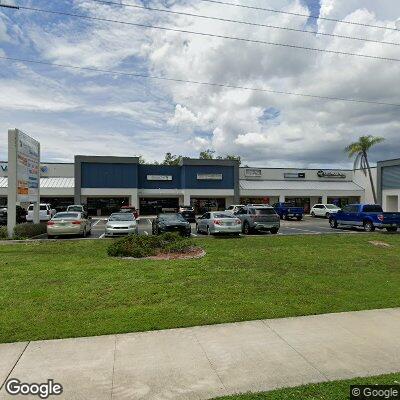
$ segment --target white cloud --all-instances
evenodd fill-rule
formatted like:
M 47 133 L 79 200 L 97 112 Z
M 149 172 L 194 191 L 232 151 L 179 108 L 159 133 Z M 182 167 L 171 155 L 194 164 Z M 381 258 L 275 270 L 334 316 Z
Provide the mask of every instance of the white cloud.
M 33 129 L 45 125 L 47 113 L 62 114 L 74 121 L 66 125 L 53 118 L 50 131 L 71 132 L 81 124 L 88 140 L 81 139 L 86 151 L 111 154 L 125 154 L 130 152 L 129 145 L 149 159 L 161 158 L 165 151 L 189 155 L 210 147 L 222 154 L 240 154 L 248 164 L 285 165 L 341 165 L 348 162 L 342 150 L 349 141 L 365 133 L 385 136 L 388 141 L 373 154 L 375 158 L 398 156 L 400 120 L 398 108 L 392 107 L 321 100 L 317 99 L 153 80 L 113 78 L 103 74 L 61 70 L 57 73 L 19 67 L 15 77 L 0 78 L 1 88 L 11 95 L 8 100 L 0 99 L 0 105 L 15 112 L 14 127 L 19 121 L 29 128 L 27 112 L 35 111 L 36 122 L 29 127 Z M 58 63 L 163 75 L 173 78 L 220 83 L 250 87 L 264 87 L 282 91 L 395 103 L 399 103 L 400 63 L 345 56 L 148 29 L 116 24 L 65 19 L 54 24 L 46 20 L 45 27 L 30 19 L 24 29 L 24 46 L 32 45 L 40 58 Z M 183 29 L 340 51 L 398 58 L 398 46 L 387 45 L 186 17 L 172 16 L 125 7 L 109 7 L 85 0 L 74 0 L 78 12 L 106 18 L 151 23 Z M 395 27 L 400 5 L 390 0 L 349 0 L 345 1 L 321 0 L 321 15 L 328 18 L 344 19 L 368 24 Z M 174 3 L 172 9 L 228 18 L 302 29 L 306 26 L 307 18 L 193 1 L 189 3 Z M 400 32 L 318 20 L 318 30 L 322 32 L 400 43 Z M 310 12 L 297 0 L 270 0 L 267 6 L 299 13 Z M 62 136 L 52 137 L 49 143 L 60 151 L 58 157 L 69 157 L 70 152 L 80 150 L 65 145 Z M 279 118 L 263 119 L 265 109 L 279 110 Z M 116 141 L 104 139 L 115 134 Z M 41 109 L 43 121 L 38 124 Z M 10 40 L 18 36 L 16 29 Z M 162 7 L 161 2 L 155 1 L 154 5 Z M 3 32 L 0 19 L 0 39 Z

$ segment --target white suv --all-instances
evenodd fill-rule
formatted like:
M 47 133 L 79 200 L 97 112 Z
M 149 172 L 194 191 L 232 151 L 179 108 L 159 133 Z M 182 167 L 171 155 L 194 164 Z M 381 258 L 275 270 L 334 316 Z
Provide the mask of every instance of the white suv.
M 316 204 L 311 208 L 310 213 L 312 217 L 323 217 L 328 218 L 333 214 L 335 214 L 342 209 L 333 204 Z
M 51 208 L 50 204 L 40 204 L 40 209 L 39 213 L 40 221 L 48 221 L 55 215 L 56 211 L 57 210 L 51 209 Z M 26 217 L 26 221 L 29 222 L 33 222 L 34 205 L 30 204 L 28 208 L 28 212 Z

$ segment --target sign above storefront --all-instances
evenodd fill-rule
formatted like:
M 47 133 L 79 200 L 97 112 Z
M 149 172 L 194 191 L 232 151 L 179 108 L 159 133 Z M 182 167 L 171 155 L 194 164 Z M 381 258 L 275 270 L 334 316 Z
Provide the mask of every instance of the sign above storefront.
M 172 175 L 147 175 L 147 180 L 150 181 L 172 181 L 173 178 Z
M 197 180 L 221 180 L 223 179 L 223 175 L 221 174 L 197 174 Z
M 245 168 L 245 176 L 248 177 L 257 177 L 257 178 L 262 176 L 262 170 L 260 169 L 251 168 L 247 168 L 246 170 Z
M 326 171 L 320 170 L 317 172 L 317 176 L 321 178 L 329 178 L 344 179 L 347 177 L 345 173 L 338 171 Z
M 305 179 L 306 175 L 304 172 L 291 172 L 289 173 L 284 173 L 284 178 L 287 179 Z

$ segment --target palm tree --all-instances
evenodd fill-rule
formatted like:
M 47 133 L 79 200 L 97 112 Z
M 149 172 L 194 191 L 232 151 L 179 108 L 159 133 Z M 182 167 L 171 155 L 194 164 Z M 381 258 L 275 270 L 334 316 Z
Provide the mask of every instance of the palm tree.
M 368 157 L 368 152 L 370 148 L 379 143 L 383 142 L 385 139 L 382 137 L 375 137 L 371 135 L 366 136 L 361 136 L 358 141 L 351 144 L 345 148 L 345 152 L 348 153 L 349 159 L 355 155 L 356 155 L 354 162 L 354 170 L 359 167 L 363 172 L 366 177 L 368 171 L 374 202 L 377 203 L 377 198 Z

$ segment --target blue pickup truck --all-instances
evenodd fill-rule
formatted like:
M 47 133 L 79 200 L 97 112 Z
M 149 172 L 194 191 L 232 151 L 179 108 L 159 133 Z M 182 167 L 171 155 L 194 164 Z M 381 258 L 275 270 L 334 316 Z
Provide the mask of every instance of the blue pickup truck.
M 280 216 L 281 219 L 285 219 L 287 220 L 291 218 L 295 218 L 299 221 L 303 219 L 304 211 L 305 210 L 301 207 L 297 207 L 290 203 L 279 202 L 274 204 L 273 207 L 274 208 L 276 213 Z
M 340 226 L 363 227 L 365 231 L 372 232 L 376 229 L 385 229 L 389 232 L 396 232 L 400 225 L 400 212 L 383 212 L 381 205 L 369 204 L 352 204 L 346 206 L 339 212 L 330 216 L 329 222 L 331 227 L 335 229 Z

